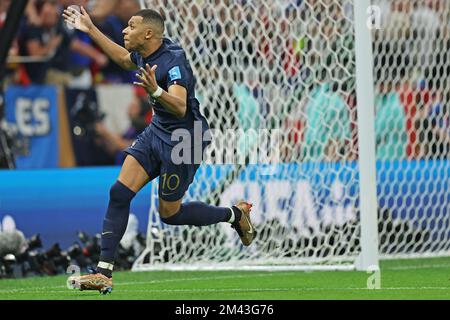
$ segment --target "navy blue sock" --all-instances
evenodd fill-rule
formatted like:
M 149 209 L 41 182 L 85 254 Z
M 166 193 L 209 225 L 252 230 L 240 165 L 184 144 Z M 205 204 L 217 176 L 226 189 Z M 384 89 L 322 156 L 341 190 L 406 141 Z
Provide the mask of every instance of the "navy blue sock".
M 105 268 L 97 267 L 97 271 L 109 277 L 112 275 L 112 266 L 114 262 L 117 248 L 125 232 L 128 223 L 130 204 L 136 193 L 131 190 L 119 181 L 117 181 L 110 189 L 110 197 L 108 209 L 104 220 L 101 241 L 101 245 L 100 264 L 104 266 L 107 265 L 111 268 Z
M 180 210 L 174 215 L 168 218 L 160 218 L 165 223 L 171 225 L 186 225 L 203 226 L 215 224 L 221 222 L 228 222 L 230 219 L 232 214 L 230 208 L 222 207 L 211 206 L 201 202 L 190 202 L 188 203 L 181 204 Z

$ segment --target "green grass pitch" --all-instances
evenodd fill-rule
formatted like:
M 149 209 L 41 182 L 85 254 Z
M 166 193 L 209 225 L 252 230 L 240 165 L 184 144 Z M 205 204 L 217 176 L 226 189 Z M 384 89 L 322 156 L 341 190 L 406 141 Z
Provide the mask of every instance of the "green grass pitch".
M 212 299 L 221 300 L 235 299 L 239 300 L 294 299 L 434 299 L 450 299 L 450 258 L 437 258 L 433 259 L 401 260 L 381 261 L 381 289 L 373 290 L 367 289 L 368 273 L 352 271 L 312 272 L 285 271 L 281 272 L 224 272 L 220 271 L 196 272 L 116 272 L 114 276 L 114 289 L 111 295 L 102 295 L 95 291 L 81 291 L 70 290 L 65 286 L 67 276 L 39 277 L 20 279 L 0 279 L 0 300 L 34 299 L 102 300 L 126 299 L 202 300 Z

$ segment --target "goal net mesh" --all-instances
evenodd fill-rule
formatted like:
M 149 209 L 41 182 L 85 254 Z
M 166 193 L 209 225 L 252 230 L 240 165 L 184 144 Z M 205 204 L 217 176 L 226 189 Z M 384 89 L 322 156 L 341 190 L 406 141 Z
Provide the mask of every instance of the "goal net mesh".
M 450 166 L 448 160 L 450 153 L 450 112 L 448 108 L 450 100 L 449 82 L 450 62 L 450 28 L 448 23 L 450 16 L 450 2 L 441 0 L 417 0 L 413 1 L 401 0 L 373 0 L 372 4 L 378 7 L 381 17 L 381 29 L 373 32 L 374 49 L 375 103 L 376 118 L 375 122 L 376 152 L 378 163 L 377 178 L 379 213 L 380 217 L 379 226 L 380 253 L 386 257 L 434 256 L 450 254 L 450 196 L 449 181 Z
M 236 232 L 226 223 L 205 227 L 176 227 L 163 224 L 159 219 L 157 181 L 152 183 L 151 207 L 146 249 L 134 266 L 135 270 L 158 268 L 224 268 L 236 266 L 312 266 L 342 268 L 352 267 L 360 251 L 358 147 L 356 100 L 353 0 L 300 0 L 266 1 L 210 0 L 184 1 L 168 0 L 142 0 L 146 7 L 159 10 L 166 20 L 166 35 L 183 46 L 197 79 L 196 94 L 213 131 L 213 142 L 206 152 L 205 159 L 185 197 L 185 201 L 203 201 L 213 205 L 229 206 L 244 198 L 253 203 L 252 216 L 258 235 L 250 247 L 242 246 Z M 373 30 L 376 120 L 377 186 L 379 200 L 378 225 L 381 255 L 390 256 L 448 253 L 450 233 L 447 209 L 449 196 L 447 163 L 435 155 L 441 140 L 430 140 L 432 121 L 422 108 L 430 109 L 434 98 L 442 96 L 445 100 L 448 61 L 445 57 L 448 34 L 429 34 L 404 23 L 415 19 L 412 10 L 406 11 L 408 1 L 377 1 L 372 3 L 380 8 L 382 30 Z M 395 20 L 389 7 L 401 2 Z M 447 9 L 436 12 L 442 20 Z M 449 121 L 445 118 L 436 115 L 436 122 Z M 416 1 L 422 6 L 431 1 Z

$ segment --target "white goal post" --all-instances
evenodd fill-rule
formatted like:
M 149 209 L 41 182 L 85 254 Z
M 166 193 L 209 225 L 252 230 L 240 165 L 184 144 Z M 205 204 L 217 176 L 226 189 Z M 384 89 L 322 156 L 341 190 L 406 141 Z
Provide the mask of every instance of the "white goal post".
M 442 106 L 450 101 L 448 73 L 450 69 L 450 29 L 432 22 L 435 16 L 440 21 L 450 18 L 450 7 L 440 0 L 430 9 L 428 0 L 416 0 L 413 8 L 406 0 L 277 0 L 257 1 L 231 0 L 141 0 L 143 7 L 156 9 L 166 18 L 167 37 L 179 42 L 185 50 L 197 79 L 196 93 L 203 112 L 214 130 L 214 139 L 184 201 L 204 201 L 213 205 L 230 206 L 242 197 L 254 203 L 253 218 L 259 234 L 250 247 L 243 247 L 234 231 L 225 223 L 208 227 L 175 227 L 162 224 L 157 211 L 158 205 L 157 181 L 153 181 L 146 248 L 133 265 L 133 271 L 168 269 L 173 270 L 352 270 L 373 270 L 378 267 L 378 259 L 450 255 L 450 166 L 445 155 L 447 140 L 438 129 L 446 124 L 450 112 Z M 224 149 L 237 150 L 240 161 L 227 161 L 221 156 Z M 276 154 L 254 160 L 252 151 L 268 148 Z M 260 138 L 261 132 L 278 138 L 275 144 Z M 428 28 L 443 30 L 431 38 Z M 441 107 L 437 104 L 436 94 L 442 94 Z

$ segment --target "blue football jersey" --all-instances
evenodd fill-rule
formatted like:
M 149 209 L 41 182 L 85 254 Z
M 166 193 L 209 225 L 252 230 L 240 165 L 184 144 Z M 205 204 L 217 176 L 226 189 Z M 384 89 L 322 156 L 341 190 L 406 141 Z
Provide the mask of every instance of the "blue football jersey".
M 170 86 L 176 84 L 184 87 L 187 91 L 187 109 L 184 118 L 178 118 L 167 110 L 155 99 L 149 96 L 149 100 L 154 110 L 154 115 L 150 127 L 153 132 L 165 142 L 171 145 L 175 145 L 179 141 L 171 141 L 171 133 L 177 129 L 187 129 L 193 138 L 194 121 L 201 121 L 203 132 L 210 128 L 204 116 L 200 113 L 199 102 L 195 96 L 195 89 L 196 81 L 185 53 L 181 46 L 164 37 L 161 47 L 156 51 L 147 57 L 143 57 L 137 52 L 131 52 L 131 60 L 139 67 L 144 67 L 147 63 L 151 67 L 157 64 L 156 75 L 157 84 L 166 92 Z M 201 141 L 193 141 L 196 143 L 201 143 Z

